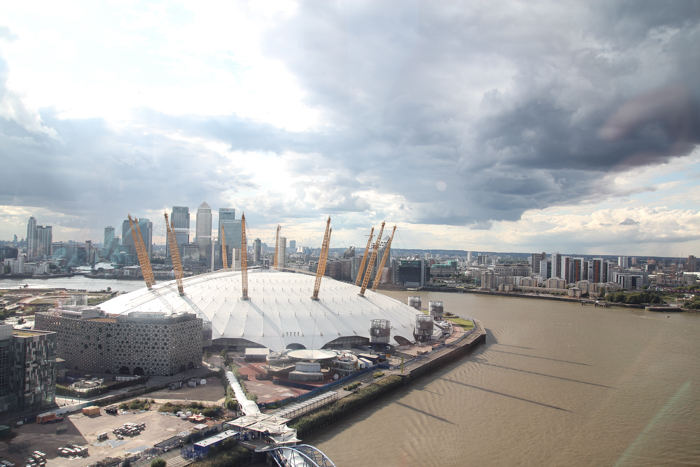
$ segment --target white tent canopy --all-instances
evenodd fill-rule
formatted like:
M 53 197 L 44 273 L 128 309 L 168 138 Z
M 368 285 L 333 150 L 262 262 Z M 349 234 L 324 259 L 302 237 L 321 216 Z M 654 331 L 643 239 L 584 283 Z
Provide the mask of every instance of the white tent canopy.
M 248 271 L 249 300 L 241 300 L 241 271 L 222 270 L 184 279 L 185 296 L 179 296 L 175 281 L 156 284 L 151 291 L 145 288 L 115 298 L 99 305 L 108 314 L 122 314 L 135 311 L 173 313 L 193 313 L 212 323 L 212 338 L 242 338 L 262 345 L 274 351 L 285 349 L 291 344 L 300 345 L 307 349 L 320 349 L 327 343 L 343 336 L 360 336 L 369 338 L 370 320 L 375 319 L 389 319 L 391 326 L 391 337 L 400 336 L 412 341 L 416 310 L 390 297 L 367 290 L 364 297 L 359 296 L 359 287 L 324 277 L 318 300 L 311 300 L 315 279 L 312 275 L 266 270 Z

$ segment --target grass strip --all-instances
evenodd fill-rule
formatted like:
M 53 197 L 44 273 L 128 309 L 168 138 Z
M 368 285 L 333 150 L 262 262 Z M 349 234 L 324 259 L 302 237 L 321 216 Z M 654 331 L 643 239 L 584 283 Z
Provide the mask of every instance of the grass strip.
M 301 437 L 318 429 L 366 405 L 387 393 L 388 393 L 403 385 L 403 379 L 399 376 L 393 375 L 364 387 L 353 394 L 336 401 L 315 411 L 301 417 L 288 426 L 297 430 L 297 436 Z

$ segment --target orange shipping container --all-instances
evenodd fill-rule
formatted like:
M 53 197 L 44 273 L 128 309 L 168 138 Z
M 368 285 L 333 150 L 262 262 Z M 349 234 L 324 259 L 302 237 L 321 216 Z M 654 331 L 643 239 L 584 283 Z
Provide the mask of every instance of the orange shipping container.
M 93 407 L 86 407 L 82 409 L 82 413 L 87 416 L 98 415 L 100 414 L 100 408 L 96 406 L 91 406 Z

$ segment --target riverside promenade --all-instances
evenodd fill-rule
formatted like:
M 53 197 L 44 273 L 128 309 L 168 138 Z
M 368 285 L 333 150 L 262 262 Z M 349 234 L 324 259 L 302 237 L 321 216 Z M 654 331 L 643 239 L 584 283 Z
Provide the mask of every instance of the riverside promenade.
M 477 346 L 485 343 L 487 333 L 483 325 L 479 320 L 473 319 L 475 328 L 465 336 L 459 340 L 453 343 L 444 346 L 427 354 L 418 356 L 403 364 L 403 372 L 400 368 L 388 370 L 387 375 L 392 374 L 400 376 L 406 384 L 422 375 L 464 356 Z

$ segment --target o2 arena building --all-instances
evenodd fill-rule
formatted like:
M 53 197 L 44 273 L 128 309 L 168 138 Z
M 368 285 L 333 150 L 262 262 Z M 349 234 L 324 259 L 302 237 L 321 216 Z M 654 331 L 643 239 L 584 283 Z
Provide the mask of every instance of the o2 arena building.
M 151 290 L 145 288 L 114 298 L 98 306 L 108 315 L 132 315 L 136 312 L 159 313 L 166 315 L 193 314 L 204 321 L 205 331 L 211 326 L 211 344 L 235 350 L 263 347 L 273 352 L 288 349 L 348 348 L 355 344 L 382 343 L 396 345 L 400 342 L 413 341 L 417 310 L 406 304 L 370 290 L 360 297 L 360 287 L 323 277 L 318 301 L 312 298 L 316 276 L 272 270 L 248 270 L 248 299 L 242 299 L 241 271 L 222 270 L 216 272 L 185 278 L 183 282 L 185 295 L 179 295 L 175 281 L 154 285 Z M 209 344 L 205 335 L 203 346 Z

